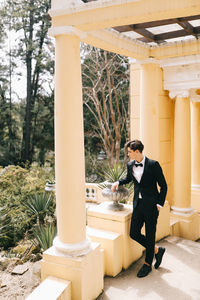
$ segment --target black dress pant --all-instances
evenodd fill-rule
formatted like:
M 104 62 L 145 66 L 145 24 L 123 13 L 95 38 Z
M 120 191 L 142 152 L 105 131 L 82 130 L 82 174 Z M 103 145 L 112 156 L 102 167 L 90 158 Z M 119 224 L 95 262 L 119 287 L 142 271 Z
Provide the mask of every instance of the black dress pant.
M 155 237 L 158 214 L 159 214 L 156 204 L 151 206 L 148 202 L 144 203 L 146 202 L 142 199 L 139 199 L 137 206 L 134 208 L 131 221 L 130 233 L 130 237 L 146 248 L 146 255 L 145 262 L 147 262 L 150 266 L 152 263 L 154 255 L 155 243 Z M 145 224 L 145 235 L 141 234 L 141 230 L 144 224 Z

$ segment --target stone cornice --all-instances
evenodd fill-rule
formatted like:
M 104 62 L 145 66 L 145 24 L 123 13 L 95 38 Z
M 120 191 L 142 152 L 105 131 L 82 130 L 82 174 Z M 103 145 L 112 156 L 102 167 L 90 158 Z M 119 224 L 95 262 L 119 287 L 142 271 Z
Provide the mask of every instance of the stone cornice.
M 53 0 L 52 3 L 52 9 L 48 10 L 51 17 L 61 16 L 63 15 L 67 15 L 78 12 L 90 10 L 101 8 L 105 7 L 114 6 L 125 4 L 133 2 L 138 2 L 141 0 L 104 0 L 91 2 L 85 3 L 80 0 L 62 0 L 64 1 Z
M 195 55 L 184 56 L 169 58 L 160 60 L 160 66 L 164 68 L 165 67 L 177 66 L 184 65 L 188 65 L 193 64 L 200 63 L 200 54 L 193 54 Z
M 48 33 L 49 35 L 54 37 L 60 35 L 75 35 L 79 37 L 81 39 L 87 38 L 86 37 L 87 35 L 88 34 L 72 26 L 64 26 L 62 27 L 53 27 L 48 30 Z
M 161 65 L 163 69 L 163 74 L 164 82 L 163 80 L 164 89 L 169 91 L 169 94 L 170 98 L 174 98 L 176 96 L 184 97 L 188 97 L 189 95 L 189 91 L 192 89 L 199 89 L 200 87 L 200 59 L 199 54 L 198 56 L 190 57 L 180 57 L 177 61 L 174 59 L 168 60 L 161 64 Z

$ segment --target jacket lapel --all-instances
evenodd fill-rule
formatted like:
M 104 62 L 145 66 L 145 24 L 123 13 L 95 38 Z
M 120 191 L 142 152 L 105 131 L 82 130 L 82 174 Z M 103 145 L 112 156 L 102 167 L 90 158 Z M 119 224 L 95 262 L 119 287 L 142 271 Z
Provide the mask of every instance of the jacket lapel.
M 134 177 L 133 172 L 133 166 L 134 166 L 136 161 L 134 159 L 130 165 L 131 174 L 133 178 L 133 180 L 134 180 L 138 183 L 137 179 Z
M 141 179 L 140 184 L 144 178 L 149 165 L 149 160 L 146 156 L 145 158 L 145 162 L 144 169 Z

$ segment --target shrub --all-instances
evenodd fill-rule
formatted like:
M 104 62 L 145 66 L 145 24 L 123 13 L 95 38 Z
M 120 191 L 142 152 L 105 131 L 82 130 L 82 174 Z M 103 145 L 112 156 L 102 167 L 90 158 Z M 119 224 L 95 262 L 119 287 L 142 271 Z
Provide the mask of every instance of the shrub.
M 0 208 L 6 207 L 6 219 L 9 220 L 9 240 L 7 235 L 4 235 L 0 240 L 0 247 L 7 248 L 15 245 L 23 237 L 25 232 L 31 228 L 36 222 L 37 218 L 36 218 L 35 214 L 30 213 L 25 206 L 25 205 L 33 195 L 38 194 L 44 192 L 45 184 L 49 177 L 54 176 L 53 168 L 49 167 L 41 167 L 37 164 L 33 164 L 29 169 L 11 165 L 0 170 Z M 52 193 L 52 197 L 54 196 Z M 3 214 L 3 210 L 1 213 Z
M 13 238 L 13 226 L 11 222 L 11 216 L 10 218 L 8 207 L 5 206 L 0 208 L 0 247 L 5 248 L 5 249 L 9 247 L 14 245 Z
M 40 194 L 36 194 L 30 197 L 26 203 L 24 203 L 24 205 L 30 213 L 31 214 L 36 216 L 37 218 L 37 223 L 39 224 L 43 224 L 45 219 L 45 218 L 48 214 L 53 215 L 55 210 L 55 201 L 54 201 L 52 193 L 38 193 Z

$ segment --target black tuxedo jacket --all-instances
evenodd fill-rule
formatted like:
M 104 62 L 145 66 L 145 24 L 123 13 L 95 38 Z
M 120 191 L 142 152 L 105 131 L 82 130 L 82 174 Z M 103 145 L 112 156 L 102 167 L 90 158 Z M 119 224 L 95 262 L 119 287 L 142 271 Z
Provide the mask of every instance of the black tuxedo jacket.
M 137 207 L 139 197 L 139 193 L 140 193 L 144 202 L 147 206 L 147 207 L 151 206 L 155 206 L 157 204 L 163 206 L 165 201 L 167 190 L 167 186 L 165 178 L 163 174 L 162 169 L 158 161 L 152 160 L 146 157 L 145 160 L 144 170 L 141 179 L 140 184 L 133 175 L 133 167 L 135 163 L 135 159 L 134 161 L 130 161 L 127 165 L 127 174 L 126 178 L 119 180 L 119 185 L 127 184 L 128 183 L 132 181 L 134 182 L 134 189 L 133 208 Z M 158 191 L 157 184 L 160 186 L 160 191 Z

